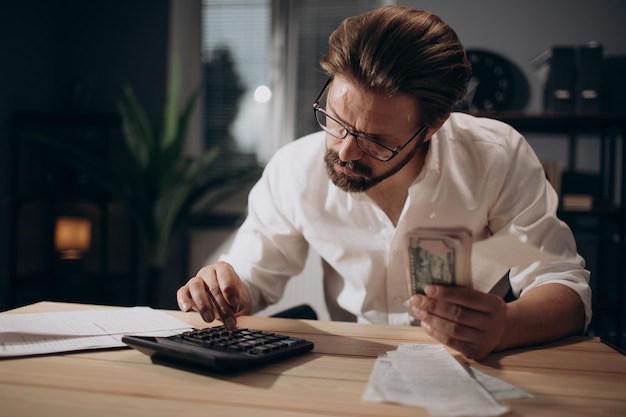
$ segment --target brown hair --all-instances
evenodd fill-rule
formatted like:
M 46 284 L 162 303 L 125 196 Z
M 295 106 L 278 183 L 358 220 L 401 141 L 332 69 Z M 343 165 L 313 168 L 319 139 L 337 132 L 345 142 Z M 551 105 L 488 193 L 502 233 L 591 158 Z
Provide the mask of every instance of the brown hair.
M 471 72 L 471 66 L 466 56 L 464 48 L 454 30 L 434 14 L 402 6 L 387 6 L 363 14 L 345 19 L 330 36 L 328 53 L 320 60 L 321 67 L 331 76 L 342 75 L 368 89 L 389 95 L 406 94 L 414 96 L 422 116 L 422 121 L 432 126 L 445 119 L 457 103 L 463 99 L 466 93 L 466 85 Z

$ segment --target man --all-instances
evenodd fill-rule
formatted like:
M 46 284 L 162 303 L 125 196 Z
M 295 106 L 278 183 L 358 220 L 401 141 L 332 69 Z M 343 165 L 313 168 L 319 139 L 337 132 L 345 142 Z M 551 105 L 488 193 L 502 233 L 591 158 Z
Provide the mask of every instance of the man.
M 267 165 L 263 175 L 249 195 L 249 215 L 238 232 L 229 254 L 217 263 L 204 267 L 177 292 L 178 305 L 183 311 L 198 310 L 207 323 L 220 316 L 227 327 L 235 327 L 237 314 L 253 313 L 281 298 L 287 280 L 301 271 L 310 246 L 322 257 L 326 300 L 332 320 L 355 320 L 366 323 L 410 324 L 415 317 L 430 336 L 471 358 L 479 359 L 493 351 L 552 340 L 583 332 L 591 318 L 589 278 L 569 228 L 556 218 L 557 196 L 547 182 L 538 159 L 521 135 L 502 122 L 451 112 L 463 97 L 471 69 L 462 46 L 454 31 L 435 15 L 409 8 L 390 6 L 345 20 L 329 38 L 329 51 L 320 63 L 330 77 L 314 104 L 315 115 L 323 131 L 299 139 L 279 150 Z M 409 296 L 406 283 L 405 234 L 416 227 L 465 227 L 471 230 L 474 241 L 510 234 L 523 235 L 530 243 L 561 256 L 560 261 L 538 262 L 510 269 L 508 277 L 515 300 L 506 304 L 500 295 L 480 292 L 469 287 L 428 285 L 424 295 Z

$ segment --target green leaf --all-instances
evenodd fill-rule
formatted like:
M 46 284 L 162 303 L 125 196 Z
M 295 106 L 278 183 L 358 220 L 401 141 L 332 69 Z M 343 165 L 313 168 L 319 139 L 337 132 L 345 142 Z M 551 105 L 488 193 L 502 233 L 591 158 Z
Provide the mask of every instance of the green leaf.
M 161 159 L 158 164 L 161 166 L 170 166 L 181 157 L 183 152 L 188 130 L 189 121 L 195 107 L 201 91 L 201 87 L 198 87 L 188 99 L 182 112 L 179 114 L 173 135 L 174 140 L 170 142 L 169 146 L 161 148 Z
M 118 105 L 118 107 L 122 121 L 122 128 L 127 149 L 138 165 L 142 169 L 146 169 L 149 164 L 151 150 L 154 146 L 153 131 L 149 120 L 145 110 L 136 97 L 132 89 L 129 85 L 124 85 L 122 92 L 122 97 Z
M 184 138 L 177 137 L 176 133 L 178 129 L 179 120 L 178 116 L 181 85 L 181 72 L 179 59 L 177 51 L 173 51 L 170 63 L 166 103 L 164 111 L 163 129 L 160 146 L 163 150 L 169 148 L 173 142 L 184 140 Z
M 167 250 L 169 239 L 175 229 L 188 214 L 191 206 L 194 202 L 197 188 L 201 183 L 200 178 L 218 154 L 219 150 L 215 149 L 206 153 L 199 159 L 185 158 L 180 160 L 172 170 L 171 174 L 162 185 L 161 193 L 156 201 L 153 209 L 154 221 L 157 229 L 152 254 L 153 258 L 152 263 L 156 265 L 163 261 Z

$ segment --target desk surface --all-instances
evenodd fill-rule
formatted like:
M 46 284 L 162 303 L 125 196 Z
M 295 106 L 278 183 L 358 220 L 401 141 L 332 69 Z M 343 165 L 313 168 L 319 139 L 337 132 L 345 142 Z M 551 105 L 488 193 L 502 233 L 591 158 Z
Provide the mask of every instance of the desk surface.
M 240 317 L 238 325 L 306 337 L 316 344 L 313 352 L 250 372 L 228 376 L 212 377 L 152 364 L 147 356 L 130 349 L 103 350 L 0 360 L 0 417 L 43 416 L 220 416 L 290 417 L 311 416 L 429 416 L 424 409 L 390 404 L 362 402 L 361 398 L 378 353 L 395 349 L 400 342 L 435 343 L 421 328 L 253 317 Z M 511 383 L 532 394 L 533 398 L 504 401 L 511 409 L 510 416 L 626 416 L 626 357 L 594 338 L 577 337 L 548 345 L 493 354 L 479 362 L 472 361 L 471 365 L 491 375 Z M 58 311 L 105 307 L 97 306 L 42 302 L 2 314 Z M 197 314 L 171 311 L 173 315 L 198 327 L 205 325 Z

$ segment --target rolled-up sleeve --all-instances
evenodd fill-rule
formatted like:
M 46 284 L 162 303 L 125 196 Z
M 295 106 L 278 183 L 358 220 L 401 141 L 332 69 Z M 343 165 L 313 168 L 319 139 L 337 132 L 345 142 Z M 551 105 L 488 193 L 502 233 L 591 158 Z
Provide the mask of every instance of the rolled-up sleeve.
M 585 267 L 585 260 L 578 254 L 575 239 L 569 226 L 557 218 L 558 196 L 546 178 L 540 162 L 528 143 L 516 131 L 511 131 L 509 144 L 513 147 L 510 159 L 504 160 L 508 167 L 506 176 L 503 180 L 501 191 L 490 212 L 490 227 L 495 235 L 508 233 L 523 236 L 525 240 L 544 251 L 561 256 L 558 261 L 536 262 L 529 265 L 515 267 L 510 270 L 509 277 L 513 294 L 517 297 L 523 296 L 528 290 L 547 283 L 558 283 L 569 287 L 578 294 L 585 307 L 585 328 L 589 325 L 592 316 L 591 299 L 591 289 L 589 285 L 590 273 Z

